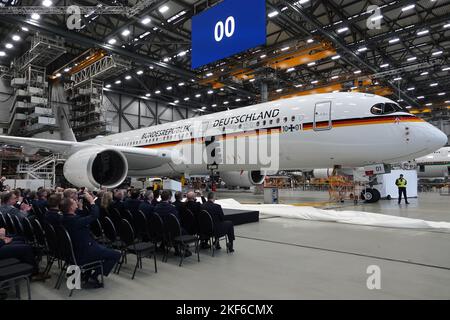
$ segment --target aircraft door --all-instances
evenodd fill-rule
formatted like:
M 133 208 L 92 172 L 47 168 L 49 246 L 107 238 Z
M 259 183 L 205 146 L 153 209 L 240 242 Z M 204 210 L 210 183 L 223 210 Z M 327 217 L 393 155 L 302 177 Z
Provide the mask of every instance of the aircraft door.
M 332 128 L 331 111 L 332 104 L 331 101 L 326 101 L 322 102 L 316 103 L 314 113 L 314 118 L 313 129 L 316 131 L 330 130 Z

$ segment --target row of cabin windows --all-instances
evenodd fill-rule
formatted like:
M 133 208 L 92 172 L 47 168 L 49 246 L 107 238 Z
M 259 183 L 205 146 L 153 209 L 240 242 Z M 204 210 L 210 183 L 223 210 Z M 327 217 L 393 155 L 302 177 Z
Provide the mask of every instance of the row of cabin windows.
M 156 142 L 166 141 L 174 139 L 174 138 L 179 139 L 185 139 L 193 136 L 193 132 L 188 133 L 167 136 L 159 137 L 130 142 L 115 144 L 118 146 L 132 146 L 140 144 L 146 144 Z M 283 117 L 285 118 L 281 118 L 266 120 L 261 121 L 263 122 L 257 121 L 255 124 L 256 128 L 261 126 L 264 127 L 268 125 L 273 125 L 274 123 L 278 124 L 283 123 L 288 123 L 289 119 L 288 117 Z M 293 122 L 296 120 L 296 116 L 292 116 L 290 120 Z M 238 129 L 242 129 L 243 125 L 239 123 Z M 222 130 L 226 132 L 226 127 L 223 127 Z

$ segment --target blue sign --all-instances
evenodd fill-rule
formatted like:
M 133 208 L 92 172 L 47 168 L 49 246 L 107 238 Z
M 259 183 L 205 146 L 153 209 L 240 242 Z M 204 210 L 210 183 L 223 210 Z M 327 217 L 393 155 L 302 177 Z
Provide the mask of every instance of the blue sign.
M 192 18 L 192 68 L 195 69 L 199 67 L 230 56 L 266 43 L 266 7 L 265 0 L 224 0 L 223 2 L 197 15 Z

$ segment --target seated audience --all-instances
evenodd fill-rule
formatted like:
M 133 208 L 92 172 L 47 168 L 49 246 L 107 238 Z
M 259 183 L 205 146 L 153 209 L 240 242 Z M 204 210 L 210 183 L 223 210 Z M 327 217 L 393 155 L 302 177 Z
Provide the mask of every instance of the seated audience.
M 1 201 L 2 205 L 0 207 L 0 212 L 5 213 L 3 214 L 9 213 L 7 214 L 18 216 L 20 220 L 21 219 L 28 216 L 28 212 L 31 208 L 32 207 L 24 203 L 20 204 L 20 209 L 16 208 L 15 205 L 18 201 L 17 196 L 12 192 L 8 192 L 8 191 L 3 193 L 1 197 Z
M 109 216 L 109 210 L 113 202 L 113 197 L 112 192 L 110 192 L 106 191 L 108 192 L 103 192 L 103 194 L 100 203 L 100 217 L 102 217 Z
M 124 201 L 123 206 L 125 210 L 129 210 L 132 214 L 133 215 L 138 212 L 139 208 L 140 204 L 141 206 L 141 201 L 139 200 L 140 194 L 139 190 L 134 190 L 133 188 L 130 192 L 130 197 Z
M 60 211 L 59 207 L 61 203 L 62 199 L 61 195 L 59 194 L 54 193 L 49 196 L 48 201 L 48 205 L 49 209 L 48 210 L 45 214 L 45 221 L 52 225 L 60 225 L 62 222 L 63 215 Z
M 234 252 L 233 243 L 235 239 L 234 232 L 234 226 L 232 221 L 225 220 L 225 217 L 221 206 L 215 203 L 215 196 L 213 192 L 208 193 L 208 201 L 202 205 L 202 210 L 206 210 L 211 216 L 213 220 L 214 226 L 214 232 L 216 239 L 215 243 L 216 249 L 220 249 L 218 238 L 227 235 L 228 239 L 228 248 L 230 252 Z
M 159 203 L 160 199 L 159 200 L 160 196 L 160 191 L 161 190 L 157 189 L 153 191 L 153 199 L 151 204 L 154 206 L 155 206 Z

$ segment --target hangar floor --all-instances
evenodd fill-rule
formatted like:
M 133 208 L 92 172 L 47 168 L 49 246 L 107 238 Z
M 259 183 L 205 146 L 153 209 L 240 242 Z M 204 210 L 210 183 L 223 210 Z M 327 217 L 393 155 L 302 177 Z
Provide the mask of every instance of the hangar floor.
M 71 299 L 306 299 L 448 299 L 450 295 L 450 255 L 448 249 L 450 232 L 385 228 L 350 225 L 326 222 L 296 220 L 273 217 L 262 217 L 260 222 L 236 227 L 236 253 L 229 255 L 223 250 L 212 258 L 207 250 L 202 250 L 200 263 L 191 257 L 187 259 L 182 267 L 178 267 L 176 258 L 170 258 L 167 263 L 158 263 L 158 274 L 153 273 L 152 261 L 145 259 L 143 270 L 138 271 L 135 280 L 131 280 L 134 258 L 130 257 L 128 264 L 123 267 L 120 275 L 110 275 L 103 289 L 77 291 Z M 448 197 L 441 197 L 436 194 L 421 194 L 419 199 L 412 199 L 412 203 L 407 209 L 390 203 L 358 206 L 356 209 L 437 220 L 450 220 L 448 210 Z M 44 283 L 32 283 L 32 299 L 67 299 L 68 290 L 63 287 L 58 291 L 53 288 L 56 278 L 56 267 L 51 279 Z M 381 270 L 381 290 L 369 290 L 365 284 L 369 275 L 365 272 L 370 265 L 378 265 Z M 307 194 L 308 201 L 326 201 L 326 193 Z M 235 200 L 244 201 L 246 197 L 253 202 L 258 202 L 257 196 L 241 193 Z M 222 199 L 229 196 L 221 193 Z M 346 210 L 350 209 L 344 204 Z

